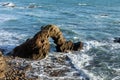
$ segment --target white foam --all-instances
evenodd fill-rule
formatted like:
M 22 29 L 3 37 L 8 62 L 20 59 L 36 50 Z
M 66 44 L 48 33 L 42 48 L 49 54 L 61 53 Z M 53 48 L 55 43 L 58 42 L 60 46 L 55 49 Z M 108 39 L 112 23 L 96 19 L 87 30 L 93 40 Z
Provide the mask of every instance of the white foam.
M 0 45 L 13 44 L 19 44 L 18 40 L 19 42 L 19 40 L 24 38 L 26 35 L 24 34 L 20 34 L 12 32 L 9 32 L 4 30 L 0 30 L 0 38 L 1 36 L 0 41 L 1 42 Z M 9 43 L 9 41 L 10 41 L 10 42 Z
M 78 3 L 79 6 L 86 6 L 88 4 L 84 3 Z
M 50 53 L 48 57 L 39 61 L 35 61 L 31 63 L 31 64 L 34 69 L 34 71 L 32 71 L 33 72 L 35 72 L 31 74 L 31 72 L 31 71 L 30 71 L 28 72 L 28 76 L 35 74 L 33 75 L 38 76 L 41 78 L 39 79 L 46 80 L 48 79 L 49 80 L 51 79 L 54 80 L 58 79 L 56 80 L 62 80 L 60 79 L 64 80 L 68 79 L 67 80 L 71 79 L 69 80 L 74 79 L 72 80 L 77 79 L 75 80 L 85 79 L 85 76 L 82 75 L 78 76 L 73 76 L 73 73 L 78 73 L 79 71 L 74 70 L 71 66 L 69 62 L 70 61 L 66 61 L 62 62 L 65 64 L 62 64 L 58 62 L 56 62 L 56 59 L 60 59 L 61 62 L 62 58 L 66 56 L 66 54 L 62 53 Z M 63 70 L 67 70 L 65 69 L 69 69 L 68 72 L 65 72 L 65 75 L 61 76 L 53 76 L 51 77 L 49 73 L 50 72 L 51 74 L 53 72 L 51 71 Z M 49 70 L 49 72 L 44 72 L 46 71 L 44 70 L 50 69 L 48 68 L 46 69 L 45 66 L 49 66 L 53 67 Z M 81 73 L 83 74 L 82 71 Z
M 95 67 L 93 63 L 92 63 L 94 59 L 94 55 L 92 56 L 88 56 L 90 55 L 86 54 L 86 51 L 82 52 L 82 51 L 79 52 L 74 52 L 74 54 L 71 53 L 73 52 L 66 53 L 68 54 L 60 53 L 49 53 L 49 56 L 44 59 L 37 61 L 33 61 L 30 63 L 32 66 L 33 70 L 29 71 L 26 72 L 28 77 L 36 76 L 40 77 L 41 80 L 48 80 L 46 79 L 57 80 L 55 79 L 60 80 L 60 79 L 64 80 L 69 79 L 67 80 L 71 79 L 82 80 L 80 79 L 86 80 L 86 78 L 90 78 L 90 80 L 104 80 L 106 77 L 107 76 L 101 73 L 102 74 L 97 74 L 93 72 L 95 71 L 92 71 L 93 68 L 98 68 L 96 67 Z M 84 43 L 88 44 L 85 46 L 89 46 L 89 48 L 84 50 L 89 50 L 91 48 L 96 48 L 102 46 L 111 44 L 113 46 L 118 46 L 114 43 L 107 43 L 96 41 L 88 41 Z M 66 67 L 70 69 L 70 72 L 65 73 L 65 75 L 56 77 L 51 77 L 49 74 L 49 72 L 51 72 L 55 70 L 62 70 Z M 67 57 L 70 58 L 73 66 L 77 69 L 75 70 L 73 70 L 70 66 L 72 65 L 68 65 L 69 63 L 69 61 L 64 61 L 65 65 L 63 64 L 58 63 L 53 59 L 57 59 L 61 60 L 63 56 L 64 58 L 65 56 L 69 56 Z M 75 71 L 79 71 L 81 72 L 79 76 L 75 77 L 74 78 L 73 73 L 77 72 Z M 49 70 L 48 74 L 47 72 L 44 71 L 48 69 L 44 67 L 49 66 L 53 67 Z M 115 77 L 111 80 L 116 80 L 120 78 L 117 76 Z M 113 70 L 118 71 L 117 73 L 119 74 L 120 72 L 119 68 L 118 69 L 114 70 L 116 69 Z M 87 68 L 85 67 L 91 68 L 91 70 L 85 69 Z
M 87 51 L 91 49 L 91 48 L 95 48 L 106 45 L 106 43 L 93 40 L 91 41 L 86 41 L 84 42 L 84 46 L 82 51 Z
M 93 15 L 93 17 L 97 19 L 107 18 L 111 17 L 107 14 L 99 14 L 97 15 Z
M 109 43 L 110 50 L 120 49 L 120 44 L 118 43 Z
M 111 80 L 120 80 L 120 76 L 116 76 L 116 77 Z
M 5 51 L 5 52 L 9 52 L 10 51 L 16 46 L 20 44 L 19 41 L 22 40 L 24 40 L 22 39 L 26 37 L 26 35 L 24 34 L 20 34 L 12 32 L 9 32 L 4 30 L 0 30 L 0 47 L 6 50 Z
M 79 54 L 75 55 L 73 54 L 69 54 L 67 55 L 71 58 L 72 62 L 77 69 L 81 70 L 86 74 L 89 76 L 90 80 L 104 80 L 99 76 L 97 76 L 91 72 L 87 71 L 89 70 L 83 69 L 87 66 L 90 66 L 91 65 L 90 61 L 94 58 L 91 56 L 86 55 L 88 54 Z M 84 74 L 83 75 L 84 77 Z

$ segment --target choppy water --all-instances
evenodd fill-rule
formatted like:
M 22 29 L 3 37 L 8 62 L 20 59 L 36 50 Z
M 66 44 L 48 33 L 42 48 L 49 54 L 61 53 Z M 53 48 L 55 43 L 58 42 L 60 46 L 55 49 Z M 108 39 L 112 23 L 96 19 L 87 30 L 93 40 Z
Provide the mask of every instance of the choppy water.
M 76 71 L 83 73 L 84 75 L 80 75 L 77 79 L 80 80 L 82 76 L 84 80 L 86 80 L 85 75 L 87 76 L 90 80 L 120 80 L 120 44 L 118 43 L 114 43 L 113 41 L 114 37 L 120 37 L 120 0 L 35 0 L 4 0 L 0 0 L 0 48 L 5 49 L 5 53 L 6 53 L 12 50 L 15 46 L 20 44 L 26 40 L 27 38 L 31 37 L 38 31 L 39 31 L 41 26 L 43 25 L 50 24 L 54 24 L 58 26 L 62 31 L 64 36 L 69 40 L 76 42 L 77 41 L 81 41 L 85 43 L 84 48 L 82 51 L 74 52 L 72 52 L 77 54 L 68 54 L 60 53 L 69 57 L 70 61 L 72 64 L 76 69 Z M 49 78 L 47 79 L 51 79 L 49 76 L 38 71 L 37 75 L 42 76 L 46 75 Z M 72 79 L 76 79 L 76 78 L 77 77 L 71 77 L 71 74 L 66 76 Z M 57 54 L 53 54 L 51 51 L 50 55 L 56 56 Z M 7 3 L 11 3 L 9 5 L 3 6 L 3 5 Z M 34 66 L 35 62 L 30 63 Z M 60 77 L 58 77 L 59 80 L 63 79 Z M 11 5 L 15 5 L 15 7 L 11 7 Z M 57 67 L 61 67 L 62 66 L 57 66 L 57 63 L 56 65 Z M 52 80 L 57 78 L 53 77 Z M 52 57 L 48 56 L 48 59 Z M 49 61 L 48 63 L 52 63 L 52 60 L 51 62 Z M 58 52 L 58 57 L 60 55 Z M 52 41 L 51 44 L 52 46 Z

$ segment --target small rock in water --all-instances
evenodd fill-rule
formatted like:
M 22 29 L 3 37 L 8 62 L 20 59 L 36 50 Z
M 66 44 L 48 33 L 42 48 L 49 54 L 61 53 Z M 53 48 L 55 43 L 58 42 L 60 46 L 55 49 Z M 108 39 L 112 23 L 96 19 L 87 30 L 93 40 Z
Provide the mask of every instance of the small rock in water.
M 15 4 L 13 3 L 8 3 L 10 2 L 6 3 L 3 3 L 2 6 L 11 7 L 15 7 Z
M 115 37 L 114 40 L 115 43 L 120 43 L 120 37 Z
M 31 4 L 27 7 L 30 8 L 35 8 L 38 7 L 34 4 Z

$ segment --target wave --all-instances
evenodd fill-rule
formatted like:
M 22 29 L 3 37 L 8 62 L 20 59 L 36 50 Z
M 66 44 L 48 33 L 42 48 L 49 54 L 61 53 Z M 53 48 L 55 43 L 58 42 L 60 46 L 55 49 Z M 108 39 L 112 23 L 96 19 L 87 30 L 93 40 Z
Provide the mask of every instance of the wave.
M 64 53 L 49 53 L 49 56 L 44 59 L 39 61 L 35 61 L 31 63 L 31 64 L 34 69 L 32 75 L 30 71 L 28 71 L 28 76 L 32 76 L 33 73 L 35 75 L 33 76 L 38 76 L 42 79 L 49 79 L 47 80 L 54 79 L 58 79 L 67 80 L 65 79 L 73 80 L 71 79 L 79 80 L 83 80 L 81 79 L 88 80 L 96 80 L 113 79 L 111 80 L 119 79 L 119 77 L 117 76 L 119 73 L 119 68 L 112 68 L 113 66 L 110 68 L 110 65 L 109 65 L 111 62 L 109 58 L 110 58 L 111 54 L 103 52 L 105 53 L 101 54 L 103 53 L 96 53 L 93 51 L 91 52 L 92 49 L 97 49 L 99 51 L 98 49 L 101 47 L 109 46 L 111 44 L 110 48 L 111 47 L 114 48 L 113 50 L 117 48 L 118 50 L 120 47 L 116 47 L 119 46 L 115 43 L 109 43 L 94 41 L 87 41 L 86 45 L 87 43 L 89 47 L 89 49 L 84 48 L 84 51 L 82 51 L 70 52 L 66 54 Z M 54 74 L 52 76 L 51 75 L 52 71 L 53 73 L 57 70 L 58 72 L 58 73 L 55 73 L 56 74 L 58 74 L 58 75 L 54 76 Z M 111 73 L 113 70 L 114 69 L 114 71 L 117 71 L 117 74 L 116 72 L 111 74 L 111 75 L 107 73 Z M 63 71 L 65 74 L 64 75 L 61 71 L 59 75 L 59 72 L 59 70 Z M 108 56 L 108 62 L 106 62 L 107 58 Z M 65 71 L 63 70 L 67 70 L 67 71 L 64 72 Z M 94 53 L 91 55 L 89 54 Z M 100 56 L 103 55 L 102 57 Z M 45 67 L 48 66 L 50 67 Z M 115 57 L 114 55 L 113 57 Z M 111 59 L 113 59 L 112 57 Z M 119 64 L 118 62 L 117 64 Z M 97 59 L 98 58 L 100 59 Z M 51 69 L 48 69 L 49 68 Z M 48 71 L 50 72 L 47 72 Z
M 119 67 L 115 68 L 116 66 L 120 66 L 119 60 L 120 54 L 119 56 L 120 49 L 119 51 L 120 47 L 120 44 L 118 43 L 111 43 L 105 42 L 91 41 L 87 41 L 86 45 L 87 44 L 86 46 L 85 44 L 83 51 L 77 52 L 77 55 L 76 53 L 72 54 L 68 54 L 68 55 L 70 58 L 72 62 L 75 66 L 78 69 L 83 71 L 90 79 L 95 80 L 114 79 L 112 80 L 119 79 L 118 74 L 119 76 L 119 69 L 120 69 Z
M 92 48 L 97 48 L 97 47 L 106 45 L 106 43 L 102 42 L 104 43 L 94 40 L 90 40 L 92 41 L 86 41 L 84 42 L 84 46 L 82 51 L 87 51 L 91 49 Z
M 26 36 L 25 34 L 21 34 L 13 32 L 9 32 L 4 30 L 0 30 L 0 48 L 3 49 L 5 54 L 12 50 L 13 48 L 20 44 L 20 41 L 24 39 Z
M 70 52 L 66 54 L 64 53 L 53 52 L 48 55 L 45 59 L 34 61 L 20 60 L 20 61 L 15 60 L 15 62 L 21 62 L 23 66 L 27 63 L 31 65 L 32 66 L 32 70 L 28 70 L 26 73 L 27 76 L 30 77 L 36 76 L 43 80 L 48 79 L 48 80 L 52 79 L 73 80 L 83 80 L 81 79 L 88 80 L 99 80 L 110 79 L 115 80 L 120 78 L 118 76 L 120 72 L 120 68 L 115 65 L 120 66 L 119 59 L 120 55 L 119 54 L 120 51 L 117 49 L 120 49 L 120 47 L 119 43 L 114 43 L 111 41 L 110 43 L 106 41 L 107 42 L 102 42 L 94 40 L 90 40 L 92 41 L 84 41 L 84 46 L 82 51 Z M 0 34 L 1 39 L 0 40 L 0 47 L 4 47 L 2 48 L 7 50 L 6 51 L 12 50 L 12 48 L 19 44 L 19 40 L 24 39 L 24 37 L 27 35 L 10 32 L 4 31 L 5 30 L 0 30 L 1 33 Z
M 12 20 L 16 20 L 18 18 L 16 16 L 5 14 L 0 14 L 0 23 L 2 23 L 6 21 Z
M 56 79 L 60 80 L 58 79 L 66 80 L 70 80 L 74 79 L 79 80 L 83 79 L 86 80 L 88 79 L 87 76 L 85 76 L 84 72 L 80 71 L 82 70 L 75 69 L 77 68 L 75 67 L 74 66 L 71 62 L 69 57 L 65 54 L 61 53 L 53 53 L 48 56 L 48 57 L 44 59 L 39 61 L 35 61 L 31 63 L 31 64 L 34 69 L 34 73 L 32 73 L 36 76 L 40 76 L 39 77 L 44 80 L 45 79 L 47 78 L 48 80 L 52 79 Z M 29 73 L 31 73 L 29 70 L 28 75 L 29 76 L 33 76 Z
M 91 56 L 86 55 L 88 54 L 84 54 L 78 53 L 77 55 L 73 54 L 68 54 L 68 55 L 71 59 L 73 64 L 74 64 L 76 68 L 83 71 L 85 75 L 86 74 L 91 80 L 101 80 L 103 79 L 99 76 L 97 76 L 93 73 L 88 70 L 85 69 L 85 67 L 90 67 L 92 65 L 91 62 L 93 59 L 93 57 Z M 85 78 L 85 80 L 86 80 L 86 79 Z
M 99 19 L 105 18 L 109 18 L 111 17 L 107 14 L 101 14 L 97 15 L 93 15 L 94 18 Z

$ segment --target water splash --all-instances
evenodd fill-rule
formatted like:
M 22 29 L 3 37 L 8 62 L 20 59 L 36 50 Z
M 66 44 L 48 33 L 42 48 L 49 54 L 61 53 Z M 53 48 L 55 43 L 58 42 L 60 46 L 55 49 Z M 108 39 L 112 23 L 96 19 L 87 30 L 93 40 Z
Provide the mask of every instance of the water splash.
M 12 32 L 9 32 L 4 30 L 0 30 L 0 38 L 1 36 L 0 41 L 0 48 L 4 50 L 5 52 L 4 51 L 5 54 L 12 50 L 15 46 L 19 45 L 21 40 L 24 40 L 22 39 L 26 37 L 26 35 L 25 34 L 21 34 Z M 19 35 L 19 36 L 18 37 L 18 35 Z

